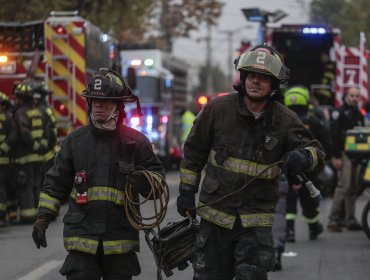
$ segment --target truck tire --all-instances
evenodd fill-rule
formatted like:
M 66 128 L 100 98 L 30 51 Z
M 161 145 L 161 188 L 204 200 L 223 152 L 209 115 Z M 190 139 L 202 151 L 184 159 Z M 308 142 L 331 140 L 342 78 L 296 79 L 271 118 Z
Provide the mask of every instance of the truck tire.
M 362 215 L 362 222 L 363 228 L 365 232 L 365 233 L 370 240 L 370 201 L 368 201 L 364 208 Z

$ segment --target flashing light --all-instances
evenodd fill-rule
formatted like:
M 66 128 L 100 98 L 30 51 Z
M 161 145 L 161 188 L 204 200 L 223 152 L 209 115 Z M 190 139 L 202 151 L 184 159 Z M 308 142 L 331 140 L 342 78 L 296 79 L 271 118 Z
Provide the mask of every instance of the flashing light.
M 304 28 L 303 29 L 303 33 L 306 34 L 326 34 L 326 29 L 322 27 L 306 27 Z
M 168 123 L 168 116 L 166 115 L 163 116 L 162 115 L 160 119 L 161 123 L 167 124 L 165 123 Z
M 171 79 L 167 79 L 166 78 L 165 83 L 166 88 L 170 88 L 171 86 Z
M 152 66 L 154 64 L 154 60 L 152 59 L 145 59 L 144 64 L 146 66 Z
M 203 105 L 207 104 L 208 100 L 208 97 L 203 95 L 201 96 L 199 96 L 197 100 L 198 104 Z
M 111 60 L 112 58 L 112 61 L 115 57 L 115 52 L 114 45 L 112 44 L 110 45 L 109 46 L 109 56 Z
M 131 60 L 130 64 L 133 66 L 138 66 L 142 65 L 142 60 L 138 59 L 135 59 Z
M 101 41 L 103 42 L 107 42 L 108 40 L 108 35 L 107 34 L 103 34 L 102 36 L 101 34 Z
M 4 55 L 1 55 L 0 58 L 0 63 L 6 63 L 8 61 L 8 57 Z
M 224 96 L 230 94 L 226 92 L 220 92 L 222 93 L 218 93 L 217 96 L 219 97 Z
M 131 117 L 130 122 L 132 126 L 139 126 L 140 122 L 140 118 L 138 117 Z
M 56 33 L 61 34 L 65 34 L 66 32 L 66 31 L 63 25 L 58 25 L 56 28 Z

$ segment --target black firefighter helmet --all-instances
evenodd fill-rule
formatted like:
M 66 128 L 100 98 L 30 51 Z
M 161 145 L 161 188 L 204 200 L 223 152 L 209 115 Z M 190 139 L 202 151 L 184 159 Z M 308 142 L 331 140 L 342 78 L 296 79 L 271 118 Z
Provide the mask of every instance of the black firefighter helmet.
M 140 104 L 138 98 L 131 89 L 126 83 L 120 74 L 113 70 L 106 68 L 100 68 L 98 73 L 96 73 L 91 77 L 88 80 L 87 88 L 82 92 L 82 96 L 86 98 L 90 106 L 91 102 L 91 99 L 108 99 L 115 100 L 126 103 L 127 102 L 137 102 L 137 109 L 140 116 L 141 114 Z

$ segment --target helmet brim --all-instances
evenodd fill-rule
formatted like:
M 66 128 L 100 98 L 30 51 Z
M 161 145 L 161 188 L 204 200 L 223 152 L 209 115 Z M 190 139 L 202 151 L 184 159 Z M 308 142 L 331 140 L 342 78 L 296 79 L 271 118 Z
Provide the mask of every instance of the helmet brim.
M 289 71 L 279 59 L 274 56 L 269 54 L 265 52 L 253 51 L 252 51 L 241 54 L 236 66 L 236 70 L 243 71 L 255 72 L 265 74 L 272 76 L 281 81 L 286 81 L 289 77 Z

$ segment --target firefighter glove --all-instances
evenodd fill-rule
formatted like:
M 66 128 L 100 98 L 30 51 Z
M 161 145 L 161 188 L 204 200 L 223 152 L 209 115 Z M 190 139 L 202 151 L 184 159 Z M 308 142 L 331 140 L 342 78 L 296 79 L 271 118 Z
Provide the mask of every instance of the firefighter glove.
M 32 235 L 34 242 L 39 250 L 41 246 L 45 248 L 47 247 L 46 236 L 46 230 L 51 220 L 51 217 L 47 215 L 38 215 L 38 216 L 34 224 L 33 229 Z
M 180 215 L 184 217 L 185 217 L 187 216 L 187 212 L 189 212 L 194 219 L 196 215 L 196 210 L 191 208 L 195 208 L 195 193 L 180 193 L 180 194 L 177 199 L 177 210 Z
M 135 190 L 139 192 L 139 193 L 146 192 L 151 189 L 150 188 L 149 183 L 146 177 L 143 172 L 137 171 L 132 171 L 132 172 L 128 174 L 126 178 L 127 184 L 131 184 Z
M 283 165 L 283 171 L 291 175 L 295 175 L 306 171 L 311 165 L 312 160 L 309 151 L 305 149 L 301 148 L 288 152 L 285 157 L 285 159 Z

